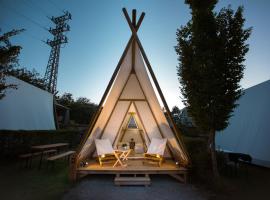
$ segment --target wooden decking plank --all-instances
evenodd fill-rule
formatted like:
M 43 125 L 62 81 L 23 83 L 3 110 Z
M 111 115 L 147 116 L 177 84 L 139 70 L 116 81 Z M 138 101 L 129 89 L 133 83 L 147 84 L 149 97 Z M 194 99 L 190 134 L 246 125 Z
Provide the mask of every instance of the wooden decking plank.
M 186 168 L 177 166 L 174 161 L 167 161 L 163 163 L 161 167 L 159 167 L 155 165 L 151 166 L 147 165 L 143 165 L 142 161 L 129 160 L 128 162 L 128 166 L 127 167 L 123 167 L 117 166 L 119 167 L 105 166 L 100 166 L 97 162 L 93 161 L 90 161 L 88 166 L 86 167 L 79 168 L 77 169 L 77 173 L 82 174 L 183 174 L 187 173 L 187 169 Z

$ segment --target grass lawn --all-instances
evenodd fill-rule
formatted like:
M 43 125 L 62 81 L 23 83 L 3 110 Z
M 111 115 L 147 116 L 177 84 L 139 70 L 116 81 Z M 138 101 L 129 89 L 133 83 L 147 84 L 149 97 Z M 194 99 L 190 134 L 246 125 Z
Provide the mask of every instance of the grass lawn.
M 68 179 L 68 170 L 66 161 L 61 161 L 57 162 L 54 169 L 46 169 L 46 163 L 43 163 L 43 169 L 39 170 L 37 168 L 37 160 L 33 164 L 32 169 L 20 168 L 19 163 L 12 161 L 7 162 L 1 161 L 0 164 L 0 200 L 30 200 L 61 199 L 64 192 L 70 188 L 71 184 Z
M 241 199 L 248 200 L 252 200 L 256 199 L 261 200 L 266 200 L 270 199 L 269 197 L 270 193 L 270 169 L 256 166 L 249 165 L 244 168 L 239 168 L 237 175 L 233 174 L 226 174 L 221 176 L 221 188 L 216 189 L 215 193 L 208 199 L 213 200 L 243 200 Z

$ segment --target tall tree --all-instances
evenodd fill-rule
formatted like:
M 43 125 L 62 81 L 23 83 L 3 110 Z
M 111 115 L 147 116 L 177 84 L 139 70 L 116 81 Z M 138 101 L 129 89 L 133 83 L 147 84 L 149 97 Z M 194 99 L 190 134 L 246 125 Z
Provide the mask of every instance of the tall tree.
M 76 103 L 83 104 L 90 104 L 91 103 L 90 99 L 89 99 L 85 97 L 79 97 L 76 101 Z
M 2 35 L 0 35 L 0 99 L 2 99 L 5 95 L 5 93 L 6 89 L 11 88 L 16 88 L 16 86 L 12 84 L 7 84 L 5 80 L 5 77 L 8 70 L 13 67 L 18 63 L 18 56 L 20 52 L 21 48 L 20 46 L 15 46 L 11 45 L 10 40 L 9 42 L 10 37 L 15 35 L 25 30 L 22 30 L 24 29 L 20 30 L 14 30 L 7 32 Z
M 209 132 L 209 146 L 211 154 L 212 168 L 215 180 L 219 179 L 219 175 L 217 166 L 215 146 L 215 132 L 222 130 L 228 126 L 228 121 L 232 114 L 233 110 L 237 105 L 236 101 L 242 96 L 242 89 L 240 85 L 240 81 L 243 76 L 245 55 L 249 48 L 245 41 L 249 38 L 252 28 L 244 29 L 243 7 L 239 7 L 235 12 L 230 7 L 224 8 L 217 14 L 213 10 L 218 0 L 186 0 L 185 3 L 189 5 L 191 10 L 192 18 L 186 25 L 177 30 L 177 45 L 175 49 L 178 56 L 179 66 L 177 67 L 181 91 L 184 98 L 184 102 L 188 107 L 189 113 L 195 121 L 196 125 L 203 130 Z
M 76 123 L 83 124 L 88 124 L 90 121 L 97 108 L 97 106 L 96 104 L 91 102 L 90 99 L 89 99 L 85 97 L 80 97 L 75 101 L 72 94 L 70 93 L 65 93 L 61 96 L 57 97 L 57 102 L 65 106 L 68 106 L 70 109 L 70 119 L 75 121 Z
M 180 121 L 181 110 L 176 106 L 175 105 L 172 109 L 171 113 L 174 121 L 175 121 L 176 125 L 179 126 L 181 122 Z
M 60 96 L 56 97 L 56 100 L 61 104 L 65 106 L 69 106 L 74 103 L 74 99 L 72 94 L 70 93 L 65 92 L 62 96 Z
M 70 108 L 71 108 L 71 119 L 75 120 L 77 123 L 82 124 L 89 124 L 90 121 L 92 117 L 96 111 L 97 107 L 97 105 L 91 102 L 90 99 L 89 99 L 85 97 L 80 97 L 75 101 L 77 102 L 74 102 Z

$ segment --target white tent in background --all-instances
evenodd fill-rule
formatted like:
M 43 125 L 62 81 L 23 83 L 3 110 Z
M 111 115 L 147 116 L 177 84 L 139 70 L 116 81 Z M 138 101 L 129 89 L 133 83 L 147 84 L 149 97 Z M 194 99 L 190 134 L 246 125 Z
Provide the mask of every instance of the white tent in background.
M 240 98 L 238 103 L 239 105 L 235 110 L 229 122 L 229 126 L 223 131 L 218 133 L 216 137 L 216 142 L 217 148 L 219 148 L 233 152 L 249 154 L 252 158 L 252 163 L 263 166 L 270 167 L 270 80 L 264 82 L 249 88 L 244 91 L 244 95 Z
M 96 138 L 101 139 L 109 139 L 115 148 L 119 143 L 129 141 L 131 137 L 135 139 L 136 145 L 140 145 L 141 148 L 145 148 L 149 145 L 152 138 L 167 138 L 167 146 L 165 152 L 165 158 L 173 159 L 185 166 L 189 162 L 187 154 L 181 141 L 180 136 L 172 120 L 168 106 L 162 93 L 152 69 L 136 33 L 142 21 L 144 14 L 143 13 L 136 24 L 136 12 L 135 19 L 132 23 L 124 8 L 124 13 L 133 33 L 116 68 L 112 77 L 100 102 L 98 111 L 91 124 L 87 134 L 77 152 L 76 163 L 95 156 L 95 146 L 94 141 Z M 168 116 L 168 122 L 165 116 L 157 97 L 159 95 Z M 151 78 L 158 92 L 156 93 L 150 79 Z M 171 128 L 169 124 L 174 125 Z
M 53 105 L 53 95 L 46 91 L 38 88 L 21 80 L 11 76 L 7 76 L 6 79 L 6 83 L 16 85 L 18 89 L 8 89 L 4 98 L 0 100 L 0 130 L 55 130 L 54 112 Z

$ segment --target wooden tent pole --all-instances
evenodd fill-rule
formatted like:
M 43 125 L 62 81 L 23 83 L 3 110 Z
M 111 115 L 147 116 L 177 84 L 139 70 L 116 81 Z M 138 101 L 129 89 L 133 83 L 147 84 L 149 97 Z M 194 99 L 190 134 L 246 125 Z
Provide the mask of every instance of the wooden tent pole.
M 184 144 L 182 141 L 180 133 L 176 126 L 175 122 L 173 120 L 168 106 L 160 87 L 153 71 L 150 63 L 148 59 L 140 41 L 137 35 L 136 30 L 132 25 L 131 21 L 125 8 L 123 8 L 123 12 L 134 37 L 135 37 L 135 41 L 136 41 L 140 49 L 145 62 L 153 80 L 158 91 L 164 106 L 168 115 L 169 119 L 173 126 L 174 134 L 176 137 L 181 147 L 185 157 L 186 157 L 187 165 L 189 157 L 186 151 L 186 149 Z
M 136 9 L 133 9 L 132 12 L 132 23 L 135 28 L 136 26 Z
M 136 28 L 137 31 L 140 26 L 144 18 L 145 14 L 143 11 L 142 14 L 141 14 L 139 19 L 137 23 L 135 28 Z
M 135 73 L 135 42 L 133 39 L 132 46 L 132 59 L 131 66 L 132 68 L 131 73 Z M 134 8 L 132 11 L 132 21 L 133 27 L 136 27 L 136 11 Z

